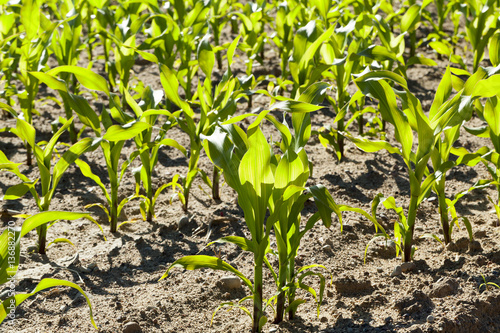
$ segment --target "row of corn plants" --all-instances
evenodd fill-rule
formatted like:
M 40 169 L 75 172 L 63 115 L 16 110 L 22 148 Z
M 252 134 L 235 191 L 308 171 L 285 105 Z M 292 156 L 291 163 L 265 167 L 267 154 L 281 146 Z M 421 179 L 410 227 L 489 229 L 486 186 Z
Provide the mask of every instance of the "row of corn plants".
M 252 332 L 260 332 L 267 321 L 266 308 L 275 308 L 274 323 L 293 318 L 303 299 L 296 297 L 298 288 L 312 294 L 319 307 L 322 303 L 326 268 L 319 264 L 295 268 L 295 259 L 303 236 L 319 221 L 329 228 L 334 212 L 342 223 L 342 211 L 358 212 L 374 224 L 374 239 L 393 237 L 403 261 L 412 261 L 415 251 L 414 232 L 419 206 L 433 192 L 438 196 L 439 214 L 443 237 L 426 234 L 442 243 L 451 243 L 453 227 L 462 222 L 473 239 L 472 226 L 467 216 L 458 216 L 455 203 L 472 190 L 495 186 L 499 197 L 490 199 L 500 222 L 500 109 L 498 98 L 500 83 L 500 37 L 497 0 L 399 2 L 371 0 L 329 1 L 259 1 L 243 4 L 229 0 L 122 1 L 90 0 L 45 2 L 28 0 L 0 3 L 0 62 L 3 87 L 0 106 L 6 115 L 15 119 L 15 126 L 1 129 L 16 135 L 26 148 L 26 164 L 34 165 L 40 177 L 31 180 L 20 171 L 20 163 L 13 163 L 0 151 L 0 170 L 15 174 L 21 182 L 5 190 L 2 200 L 17 200 L 30 192 L 40 213 L 17 216 L 25 219 L 21 229 L 10 228 L 2 233 L 0 284 L 5 284 L 16 274 L 21 237 L 33 229 L 38 233 L 38 251 L 43 255 L 50 244 L 71 241 L 62 237 L 48 242 L 47 231 L 57 220 L 85 218 L 99 225 L 109 223 L 112 234 L 120 228 L 119 217 L 126 204 L 138 201 L 144 220 L 153 221 L 161 192 L 171 189 L 188 212 L 191 187 L 198 176 L 210 189 L 213 200 L 220 200 L 221 179 L 236 192 L 251 239 L 231 235 L 215 241 L 219 243 L 232 243 L 254 255 L 253 280 L 219 258 L 203 255 L 187 256 L 173 262 L 161 279 L 166 278 L 173 267 L 189 269 L 209 268 L 231 272 L 242 279 L 251 294 L 237 302 L 222 303 L 221 307 L 238 307 L 252 318 Z M 312 134 L 333 151 L 339 163 L 345 158 L 346 139 L 368 153 L 384 149 L 403 158 L 411 188 L 408 207 L 397 206 L 394 196 L 376 195 L 370 212 L 337 203 L 323 185 L 305 186 L 314 168 L 305 149 Z M 109 220 L 97 221 L 86 212 L 54 212 L 49 207 L 64 174 L 73 164 L 101 189 L 105 201 L 81 208 L 100 207 Z M 415 65 L 436 66 L 438 61 L 448 63 L 430 110 L 425 110 L 408 85 L 408 70 Z M 469 190 L 446 197 L 446 172 L 460 164 L 470 166 L 485 165 L 492 178 L 478 181 Z M 49 141 L 37 141 L 37 126 L 44 121 L 37 109 L 42 84 L 58 94 L 50 98 L 64 109 L 64 116 L 53 122 L 53 134 Z M 166 146 L 174 148 L 186 157 L 187 173 L 173 176 L 170 182 L 156 186 L 154 175 L 160 152 Z M 18 305 L 36 292 L 59 284 L 82 290 L 71 282 L 45 279 L 32 293 L 8 296 L 0 309 L 0 322 L 7 318 L 10 304 Z M 491 145 L 472 152 L 456 145 L 462 131 L 491 139 Z M 155 67 L 162 89 L 144 85 L 133 68 L 139 64 Z M 381 204 L 399 216 L 392 233 L 377 223 L 377 209 Z M 334 118 L 317 131 L 311 131 L 311 114 L 326 107 L 334 111 Z M 100 177 L 85 155 L 94 150 L 104 155 L 108 179 Z M 137 189 L 119 201 L 120 183 L 131 173 Z M 263 268 L 269 269 L 275 282 L 270 299 L 264 299 Z M 251 109 L 256 95 L 267 99 L 270 105 L 259 113 L 237 111 L 245 107 Z M 269 141 L 260 129 L 267 122 L 281 134 L 277 141 Z M 281 73 L 258 74 L 275 54 Z M 189 146 L 183 146 L 168 134 L 176 127 L 188 135 Z M 312 197 L 318 211 L 306 220 L 301 217 L 304 204 Z M 211 170 L 202 170 L 198 164 L 204 150 L 213 165 Z M 136 148 L 125 160 L 120 157 L 128 141 Z M 466 124 L 473 116 L 483 120 L 483 127 L 473 128 Z M 424 47 L 432 48 L 438 56 L 429 58 L 417 52 Z M 321 284 L 318 292 L 305 282 L 316 276 Z M 257 118 L 246 128 L 238 123 L 252 117 Z M 492 67 L 480 67 L 487 53 Z M 276 237 L 277 251 L 270 248 L 270 237 Z M 278 257 L 278 268 L 270 264 L 269 256 Z M 65 131 L 69 133 L 69 143 L 60 142 Z M 237 62 L 243 62 L 245 70 L 235 70 Z M 243 303 L 252 300 L 253 312 Z M 468 53 L 473 60 L 470 64 L 463 60 Z M 99 75 L 95 69 L 99 63 L 104 69 Z M 274 115 L 283 110 L 283 122 Z M 432 32 L 421 38 L 424 27 Z M 223 35 L 232 36 L 225 44 Z

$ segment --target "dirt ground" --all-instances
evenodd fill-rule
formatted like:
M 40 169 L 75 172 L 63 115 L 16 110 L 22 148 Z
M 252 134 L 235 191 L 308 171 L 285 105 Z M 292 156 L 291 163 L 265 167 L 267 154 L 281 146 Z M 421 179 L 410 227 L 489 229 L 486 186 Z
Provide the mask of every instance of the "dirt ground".
M 188 221 L 179 222 L 186 214 L 176 198 L 169 204 L 172 191 L 166 191 L 159 197 L 156 220 L 151 223 L 142 221 L 137 200 L 127 204 L 122 220 L 138 219 L 122 228 L 114 235 L 110 233 L 106 217 L 99 209 L 89 209 L 103 226 L 107 240 L 93 223 L 83 220 L 57 222 L 48 232 L 49 241 L 59 237 L 69 238 L 76 247 L 64 243 L 52 245 L 44 256 L 32 252 L 38 236 L 33 232 L 23 239 L 17 292 L 31 291 L 40 279 L 47 277 L 65 279 L 78 283 L 91 298 L 95 319 L 101 332 L 132 332 L 135 323 L 145 332 L 248 332 L 251 325 L 250 318 L 240 310 L 219 311 L 210 326 L 212 314 L 221 302 L 237 301 L 250 293 L 244 286 L 230 290 L 219 281 L 228 274 L 210 270 L 185 271 L 175 268 L 167 279 L 158 281 L 171 263 L 183 256 L 197 254 L 218 255 L 248 276 L 253 272 L 253 256 L 232 245 L 205 247 L 208 242 L 227 235 L 249 236 L 241 211 L 235 201 L 235 192 L 226 185 L 221 188 L 221 200 L 216 202 L 210 198 L 207 186 L 198 177 L 193 184 Z M 299 307 L 297 319 L 276 325 L 267 323 L 264 332 L 500 332 L 500 289 L 483 287 L 484 280 L 500 284 L 500 229 L 487 195 L 496 198 L 498 194 L 491 188 L 472 192 L 463 198 L 457 206 L 458 214 L 470 218 L 476 242 L 469 244 L 467 232 L 463 224 L 453 232 L 454 243 L 446 248 L 434 240 L 418 237 L 427 233 L 440 234 L 440 225 L 435 194 L 421 205 L 416 225 L 415 269 L 392 276 L 400 262 L 393 247 L 375 243 L 369 247 L 366 264 L 362 263 L 365 249 L 375 232 L 373 224 L 360 215 L 344 213 L 343 233 L 337 220 L 329 229 L 319 223 L 303 238 L 296 265 L 323 264 L 327 284 L 320 314 L 316 316 L 316 304 L 310 295 L 303 295 L 308 302 Z M 409 200 L 409 183 L 403 159 L 384 151 L 371 154 L 360 151 L 350 142 L 346 142 L 346 160 L 339 164 L 330 149 L 325 149 L 313 135 L 306 149 L 314 164 L 314 172 L 308 184 L 324 184 L 338 203 L 370 210 L 370 202 L 377 193 L 394 197 L 406 210 Z M 94 332 L 85 300 L 78 292 L 69 288 L 54 288 L 30 298 L 16 309 L 15 323 L 0 326 L 1 332 Z M 51 206 L 52 210 L 83 211 L 86 204 L 106 202 L 99 187 L 86 177 L 73 164 L 62 178 Z M 422 102 L 427 112 L 447 63 L 439 60 L 437 67 L 415 66 L 408 71 L 410 88 Z M 170 181 L 175 174 L 186 175 L 187 160 L 175 150 L 165 147 L 161 151 L 154 177 L 155 188 Z M 477 180 L 490 178 L 483 165 L 473 168 L 459 166 L 448 173 L 447 197 L 467 189 Z M 43 98 L 36 105 L 42 116 L 36 118 L 37 140 L 47 140 L 51 135 L 49 123 L 65 112 L 55 103 Z M 25 148 L 17 137 L 1 133 L 0 147 L 10 160 L 20 163 L 25 162 Z M 161 90 L 157 66 L 138 64 L 133 69 L 137 79 Z M 1 208 L 32 214 L 38 212 L 33 197 L 27 195 L 19 201 L 2 201 Z M 106 181 L 107 175 L 100 149 L 83 157 L 101 178 Z M 280 72 L 277 53 L 268 45 L 264 65 L 255 69 L 262 73 Z M 332 123 L 334 115 L 331 109 L 325 108 L 312 114 L 313 130 Z M 489 143 L 463 131 L 458 143 L 471 151 Z M 13 174 L 0 172 L 0 195 L 19 181 Z M 134 193 L 134 180 L 129 168 L 120 188 L 123 197 Z M 379 207 L 381 223 L 391 232 L 396 215 Z M 254 96 L 252 111 L 269 107 L 269 100 L 262 96 Z M 275 287 L 269 271 L 265 271 L 264 293 L 268 298 Z M 188 136 L 174 128 L 168 135 L 188 147 Z M 198 166 L 211 175 L 211 163 L 203 152 Z M 38 176 L 37 168 L 21 165 L 21 171 L 32 179 Z M 315 211 L 314 204 L 307 204 L 303 214 L 303 222 Z M 417 52 L 435 58 L 432 50 L 424 45 Z M 42 87 L 40 97 L 57 96 L 52 90 Z M 130 141 L 123 150 L 123 157 L 128 156 L 135 147 Z M 245 101 L 238 106 L 238 114 L 251 111 Z M 234 67 L 244 72 L 244 57 L 239 57 Z M 14 125 L 14 119 L 2 119 L 0 127 Z M 271 124 L 264 122 L 264 132 L 268 137 L 272 133 Z M 102 73 L 103 61 L 99 59 L 94 65 L 95 70 Z M 309 283 L 319 291 L 319 280 L 311 277 Z M 3 215 L 2 228 L 12 218 Z M 273 318 L 273 310 L 267 309 L 268 318 Z M 393 130 L 389 125 L 388 138 L 392 138 Z M 481 121 L 475 118 L 470 121 L 477 126 Z M 61 140 L 69 140 L 66 132 Z M 209 223 L 212 231 L 206 234 Z M 277 267 L 277 259 L 270 262 Z

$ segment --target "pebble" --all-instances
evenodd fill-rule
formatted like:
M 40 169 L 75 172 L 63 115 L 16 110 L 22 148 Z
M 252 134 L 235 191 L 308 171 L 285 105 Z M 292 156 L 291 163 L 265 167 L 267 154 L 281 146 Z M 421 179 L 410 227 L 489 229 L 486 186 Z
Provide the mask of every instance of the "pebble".
M 65 312 L 69 309 L 68 305 L 64 304 L 66 305 L 62 305 L 60 308 L 60 311 L 64 313 Z
M 416 266 L 415 263 L 411 262 L 405 262 L 401 264 L 401 268 L 402 272 L 408 272 L 414 270 Z
M 324 317 L 321 317 L 320 322 L 324 323 L 328 322 L 328 318 L 326 316 L 322 316 Z
M 324 245 L 322 248 L 322 250 L 326 252 L 330 252 L 332 248 L 331 247 L 330 245 Z
M 278 331 L 278 329 L 274 327 L 269 329 L 269 333 L 273 333 Z
M 237 289 L 241 287 L 241 281 L 238 277 L 230 276 L 224 276 L 226 277 L 222 277 L 219 281 L 223 287 L 227 288 L 228 289 Z
M 402 274 L 402 270 L 401 265 L 399 265 L 395 267 L 393 271 L 390 275 L 392 277 L 398 276 Z
M 188 216 L 185 216 L 181 217 L 181 218 L 178 223 L 178 228 L 181 229 L 186 226 L 189 222 L 189 218 Z
M 430 315 L 429 315 L 426 320 L 428 323 L 433 323 L 435 320 L 434 316 Z
M 134 322 L 129 322 L 125 324 L 123 328 L 123 333 L 137 333 L 142 331 L 140 326 L 138 323 Z
M 384 269 L 381 267 L 377 267 L 377 272 L 379 273 L 383 273 Z

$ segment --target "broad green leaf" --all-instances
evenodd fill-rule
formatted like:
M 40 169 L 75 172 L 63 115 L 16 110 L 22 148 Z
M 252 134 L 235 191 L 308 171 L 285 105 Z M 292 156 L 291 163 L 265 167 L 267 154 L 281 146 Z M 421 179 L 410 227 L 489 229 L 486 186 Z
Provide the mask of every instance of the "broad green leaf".
M 219 258 L 210 256 L 202 255 L 192 255 L 190 256 L 186 256 L 179 259 L 172 263 L 164 274 L 160 279 L 161 280 L 167 277 L 170 270 L 176 267 L 180 267 L 189 270 L 193 270 L 203 268 L 208 268 L 230 272 L 234 274 L 240 278 L 249 288 L 253 292 L 253 287 L 251 282 L 240 272 L 232 266 Z
M 36 0 L 26 0 L 22 3 L 20 15 L 20 20 L 24 28 L 26 33 L 25 37 L 27 41 L 32 41 L 38 35 L 40 23 L 40 17 L 41 13 L 39 7 L 39 5 Z
M 30 72 L 29 74 L 34 77 L 38 79 L 41 82 L 45 84 L 50 88 L 54 90 L 58 90 L 66 92 L 68 91 L 67 88 L 65 81 L 62 80 L 53 75 L 41 72 Z
M 240 247 L 243 251 L 247 251 L 254 252 L 254 247 L 252 241 L 240 236 L 226 236 L 228 237 L 223 237 L 218 239 L 215 241 L 208 244 L 207 243 L 207 247 L 213 244 L 218 243 L 231 243 L 236 245 Z
M 66 286 L 71 287 L 79 291 L 86 299 L 87 303 L 89 307 L 90 314 L 90 318 L 93 325 L 97 330 L 98 328 L 94 321 L 92 311 L 90 300 L 83 290 L 79 286 L 74 283 L 68 281 L 56 279 L 47 278 L 41 280 L 36 287 L 31 293 L 26 293 L 18 294 L 14 296 L 7 298 L 0 306 L 0 324 L 7 316 L 7 310 L 11 304 L 11 300 L 14 300 L 15 306 L 18 306 L 28 298 L 43 290 L 53 287 L 57 287 Z
M 407 10 L 401 19 L 401 31 L 402 33 L 406 32 L 415 28 L 416 24 L 420 22 L 420 6 L 416 4 L 414 4 Z
M 6 190 L 5 194 L 2 199 L 5 200 L 16 200 L 24 196 L 30 189 L 34 188 L 35 183 L 25 183 L 18 184 L 10 187 Z
M 44 224 L 57 220 L 74 220 L 82 218 L 88 219 L 92 217 L 87 213 L 74 212 L 56 211 L 47 211 L 38 213 L 27 218 L 24 222 L 22 226 L 20 237 L 22 237 L 35 228 Z
M 496 32 L 490 39 L 489 42 L 489 46 L 488 48 L 490 60 L 493 66 L 497 66 L 500 65 L 500 32 Z
M 53 171 L 53 181 L 51 191 L 51 196 L 52 196 L 59 181 L 62 176 L 68 167 L 72 164 L 84 153 L 88 151 L 94 150 L 98 147 L 101 140 L 100 138 L 85 138 L 71 146 L 69 150 L 65 152 L 61 158 L 56 164 Z
M 115 142 L 117 141 L 128 140 L 135 137 L 140 133 L 152 127 L 148 123 L 135 121 L 137 122 L 128 123 L 124 125 L 114 125 L 109 128 L 108 129 L 103 137 L 104 140 Z
M 106 93 L 109 97 L 110 93 L 107 82 L 103 77 L 86 68 L 74 66 L 64 65 L 66 66 L 60 66 L 50 70 L 47 73 L 55 76 L 62 72 L 70 73 L 74 74 L 77 79 L 82 85 L 88 89 L 100 91 Z
M 27 122 L 19 118 L 17 118 L 16 123 L 16 128 L 18 135 L 22 140 L 27 142 L 31 147 L 35 147 L 35 140 L 36 132 L 33 126 Z
M 207 34 L 201 40 L 198 45 L 197 52 L 198 61 L 199 65 L 206 77 L 211 80 L 211 76 L 212 72 L 215 62 L 215 55 L 209 41 L 211 35 Z

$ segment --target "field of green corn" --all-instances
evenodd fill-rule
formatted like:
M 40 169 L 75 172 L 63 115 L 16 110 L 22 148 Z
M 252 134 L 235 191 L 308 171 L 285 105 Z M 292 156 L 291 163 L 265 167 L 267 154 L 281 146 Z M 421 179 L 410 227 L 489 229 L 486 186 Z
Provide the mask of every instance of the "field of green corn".
M 500 332 L 500 55 L 500 0 L 319 0 L 315 1 L 151 0 L 0 0 L 0 332 Z

